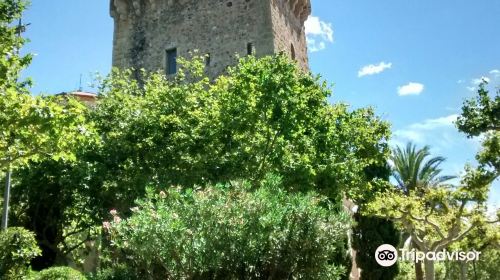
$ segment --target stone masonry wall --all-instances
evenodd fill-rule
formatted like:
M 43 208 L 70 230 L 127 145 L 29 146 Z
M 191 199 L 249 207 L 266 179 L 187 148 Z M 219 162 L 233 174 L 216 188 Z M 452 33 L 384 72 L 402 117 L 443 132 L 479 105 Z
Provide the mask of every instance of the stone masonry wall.
M 302 69 L 307 70 L 308 68 L 308 60 L 307 45 L 305 33 L 304 23 L 311 11 L 310 1 L 290 0 L 273 0 L 271 4 L 271 12 L 273 25 L 275 53 L 283 52 L 287 54 L 291 57 L 294 57 L 297 62 Z
M 111 15 L 115 22 L 115 28 L 113 50 L 113 66 L 121 68 L 135 67 L 153 71 L 166 69 L 166 50 L 176 47 L 178 56 L 187 57 L 190 51 L 198 50 L 200 54 L 210 54 L 210 65 L 206 66 L 210 77 L 215 77 L 223 72 L 228 65 L 234 65 L 236 61 L 236 54 L 243 56 L 247 54 L 248 43 L 252 44 L 256 56 L 268 55 L 281 51 L 291 54 L 290 47 L 294 44 L 297 60 L 303 68 L 307 70 L 307 50 L 303 28 L 303 21 L 295 15 L 290 2 L 306 2 L 310 4 L 308 0 L 153 0 L 110 0 Z

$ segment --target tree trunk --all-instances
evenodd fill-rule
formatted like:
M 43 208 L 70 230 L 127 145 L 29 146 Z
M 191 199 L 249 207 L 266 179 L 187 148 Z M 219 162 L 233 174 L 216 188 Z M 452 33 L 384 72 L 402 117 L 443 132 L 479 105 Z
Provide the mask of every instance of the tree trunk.
M 8 226 L 8 222 L 9 202 L 10 198 L 11 182 L 11 173 L 10 168 L 6 173 L 6 184 L 4 194 L 3 206 L 2 217 L 1 226 L 1 230 L 6 230 Z
M 460 280 L 467 280 L 467 263 L 465 261 L 461 261 L 460 264 Z
M 416 262 L 415 260 L 415 270 L 416 280 L 424 280 L 424 277 L 422 267 L 422 263 L 420 262 Z
M 476 264 L 476 260 L 473 260 L 472 265 L 473 263 L 473 270 L 474 276 L 474 280 L 477 280 L 477 275 Z
M 424 261 L 425 267 L 425 280 L 434 280 L 435 276 L 434 265 L 434 261 L 430 260 L 426 260 Z
M 415 274 L 416 280 L 424 280 L 424 276 L 422 266 L 422 262 L 419 262 L 415 261 Z M 419 250 L 419 247 L 415 242 L 412 236 L 411 238 L 410 236 L 411 240 L 411 247 L 415 249 Z

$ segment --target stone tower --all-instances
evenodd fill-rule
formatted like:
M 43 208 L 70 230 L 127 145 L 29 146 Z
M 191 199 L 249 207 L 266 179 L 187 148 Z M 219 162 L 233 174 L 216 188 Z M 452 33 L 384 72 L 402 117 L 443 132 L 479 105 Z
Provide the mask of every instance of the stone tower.
M 187 57 L 190 51 L 197 50 L 202 54 L 207 56 L 206 64 L 209 75 L 215 77 L 224 71 L 227 66 L 235 64 L 236 60 L 235 55 L 243 56 L 251 53 L 260 56 L 283 52 L 295 60 L 302 69 L 308 69 L 307 47 L 304 24 L 311 12 L 311 0 L 115 0 L 110 0 L 110 12 L 114 20 L 113 66 L 121 68 L 143 68 L 150 71 L 163 70 L 168 74 L 174 74 L 177 69 L 176 56 Z

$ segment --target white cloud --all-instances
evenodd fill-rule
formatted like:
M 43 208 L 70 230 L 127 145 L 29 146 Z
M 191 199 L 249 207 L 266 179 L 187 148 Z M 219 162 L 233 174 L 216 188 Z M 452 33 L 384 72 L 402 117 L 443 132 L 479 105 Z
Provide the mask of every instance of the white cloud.
M 454 126 L 454 122 L 457 120 L 458 116 L 457 114 L 453 114 L 451 115 L 434 119 L 428 119 L 424 121 L 419 123 L 415 123 L 409 126 L 411 128 L 409 129 L 427 130 L 431 130 L 444 127 L 453 126 Z
M 458 80 L 457 83 L 460 84 L 464 83 L 464 80 Z
M 469 84 L 470 85 L 466 86 L 466 89 L 472 92 L 476 91 L 477 90 L 479 85 L 484 82 L 488 83 L 492 83 L 492 79 L 495 83 L 500 77 L 500 70 L 496 69 L 492 69 L 494 70 L 489 71 L 489 75 L 485 75 L 478 78 L 471 79 Z
M 305 23 L 306 36 L 307 35 L 319 36 L 321 37 L 325 40 L 330 42 L 334 42 L 333 35 L 333 29 L 331 23 L 328 23 L 320 20 L 319 17 L 312 16 L 311 15 Z
M 416 143 L 420 143 L 424 142 L 425 136 L 424 138 L 424 133 L 414 130 L 406 129 L 404 130 L 398 130 L 393 133 L 395 137 L 399 139 L 403 139 L 406 141 L 411 141 Z M 403 141 L 399 141 L 398 140 L 398 145 L 402 146 L 399 143 L 403 143 Z
M 321 21 L 319 17 L 310 16 L 305 23 L 305 29 L 309 51 L 316 52 L 325 49 L 327 43 L 334 43 L 334 34 L 332 24 L 327 22 Z
M 436 132 L 439 132 L 440 134 L 438 138 L 434 138 L 433 141 L 437 143 L 441 146 L 445 146 L 449 143 L 453 142 L 453 137 L 451 137 L 445 132 L 450 129 L 455 130 L 454 126 L 454 122 L 457 120 L 458 116 L 457 114 L 453 114 L 448 116 L 432 119 L 427 119 L 421 122 L 411 124 L 404 129 L 398 130 L 393 133 L 395 138 L 393 141 L 393 143 L 400 146 L 407 141 L 411 141 L 420 144 L 428 144 L 430 141 L 429 137 Z
M 401 146 L 410 141 L 420 145 L 426 145 L 431 144 L 434 148 L 441 149 L 446 149 L 456 145 L 457 138 L 463 138 L 463 134 L 458 137 L 459 133 L 454 124 L 458 117 L 457 113 L 434 119 L 429 119 L 409 125 L 400 130 L 396 130 L 393 134 L 395 138 L 391 140 L 391 144 Z M 469 140 L 464 138 L 467 142 Z
M 398 87 L 398 93 L 400 96 L 415 95 L 420 95 L 424 89 L 424 85 L 420 83 L 411 82 L 406 85 Z
M 362 67 L 358 72 L 358 77 L 361 77 L 369 75 L 373 75 L 378 74 L 386 70 L 386 69 L 390 69 L 392 67 L 392 63 L 389 63 L 381 62 L 377 65 L 372 64 Z
M 481 84 L 484 80 L 485 81 L 488 83 L 490 82 L 490 78 L 483 76 L 480 78 L 474 79 L 472 80 L 472 84 L 477 85 Z
M 326 48 L 326 43 L 322 41 L 317 42 L 316 40 L 311 38 L 307 38 L 308 50 L 311 52 L 317 52 L 322 50 Z

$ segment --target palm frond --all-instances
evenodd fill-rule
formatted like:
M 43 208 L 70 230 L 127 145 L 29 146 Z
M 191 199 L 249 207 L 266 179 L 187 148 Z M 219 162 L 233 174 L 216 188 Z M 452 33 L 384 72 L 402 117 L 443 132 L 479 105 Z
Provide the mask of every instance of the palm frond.
M 439 185 L 449 180 L 456 178 L 456 176 L 439 176 L 442 171 L 439 167 L 446 159 L 440 156 L 430 158 L 430 147 L 425 145 L 422 149 L 417 149 L 416 145 L 409 141 L 404 149 L 398 146 L 392 150 L 391 160 L 393 161 L 394 165 L 392 169 L 392 174 L 399 187 L 407 194 L 412 191 L 423 191 L 428 188 Z

